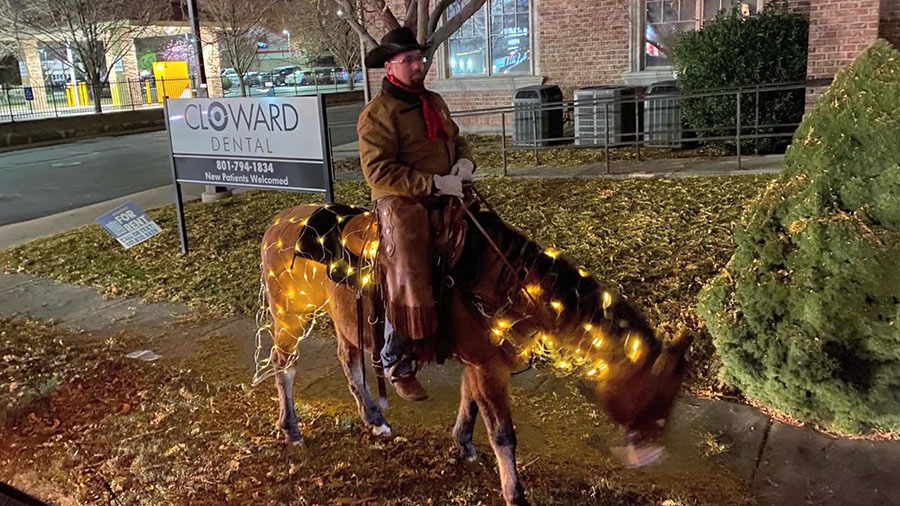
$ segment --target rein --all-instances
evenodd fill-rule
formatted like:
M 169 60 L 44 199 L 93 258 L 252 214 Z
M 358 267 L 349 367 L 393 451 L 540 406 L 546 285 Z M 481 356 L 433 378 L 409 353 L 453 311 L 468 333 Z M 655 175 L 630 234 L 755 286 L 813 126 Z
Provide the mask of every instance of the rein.
M 500 249 L 471 211 L 468 206 L 464 202 L 463 207 L 467 215 L 492 248 L 499 256 L 507 268 L 511 270 L 517 283 L 522 290 L 533 304 L 537 307 L 537 303 L 526 288 L 525 283 L 519 276 L 518 270 L 513 267 L 505 254 Z M 470 187 L 478 200 L 486 206 L 491 213 L 497 214 L 493 208 L 476 188 L 472 185 Z

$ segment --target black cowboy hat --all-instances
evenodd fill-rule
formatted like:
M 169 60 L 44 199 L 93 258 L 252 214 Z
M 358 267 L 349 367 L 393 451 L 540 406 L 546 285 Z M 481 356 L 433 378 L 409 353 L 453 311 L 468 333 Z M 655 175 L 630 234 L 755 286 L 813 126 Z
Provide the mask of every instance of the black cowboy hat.
M 428 46 L 419 44 L 413 31 L 408 27 L 401 27 L 388 32 L 381 40 L 380 45 L 373 49 L 367 53 L 364 61 L 367 68 L 382 68 L 386 62 L 394 56 L 400 53 L 417 50 L 424 51 L 428 49 Z

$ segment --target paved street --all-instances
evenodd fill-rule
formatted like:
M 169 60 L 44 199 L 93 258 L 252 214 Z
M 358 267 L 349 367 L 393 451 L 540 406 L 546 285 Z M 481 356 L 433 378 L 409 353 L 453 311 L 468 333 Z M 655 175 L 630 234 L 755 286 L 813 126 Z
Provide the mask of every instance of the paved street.
M 0 154 L 0 226 L 29 220 L 85 206 L 138 192 L 171 184 L 171 171 L 168 159 L 169 149 L 165 131 L 132 135 L 94 139 L 75 143 L 30 149 Z M 352 104 L 328 108 L 329 123 L 333 125 L 331 135 L 334 146 L 356 142 L 355 123 L 362 104 Z

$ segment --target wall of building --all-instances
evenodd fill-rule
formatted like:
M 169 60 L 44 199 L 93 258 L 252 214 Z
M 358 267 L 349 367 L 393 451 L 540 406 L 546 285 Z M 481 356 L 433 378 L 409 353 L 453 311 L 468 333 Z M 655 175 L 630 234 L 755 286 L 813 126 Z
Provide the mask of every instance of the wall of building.
M 900 50 L 900 0 L 882 0 L 880 19 L 879 36 L 889 41 Z
M 534 0 L 534 48 L 535 76 L 529 84 L 543 83 L 560 85 L 566 99 L 571 99 L 575 89 L 591 85 L 621 83 L 625 74 L 630 70 L 631 22 L 626 2 L 622 0 L 598 0 L 588 9 L 583 3 L 566 0 Z M 830 78 L 852 61 L 880 36 L 900 46 L 900 0 L 788 0 L 791 7 L 810 18 L 808 74 L 809 79 Z M 452 110 L 459 111 L 506 106 L 511 103 L 514 90 L 523 83 L 514 83 L 504 76 L 485 78 L 439 79 L 435 68 L 429 74 L 428 85 L 442 94 Z M 486 125 L 499 125 L 499 117 L 461 119 L 460 123 L 475 130 Z M 379 89 L 382 72 L 372 72 L 371 83 L 373 90 Z M 437 60 L 435 67 L 443 63 Z
M 566 99 L 573 98 L 575 89 L 592 85 L 622 83 L 624 73 L 629 70 L 629 45 L 630 21 L 626 3 L 619 0 L 597 0 L 588 4 L 566 0 L 541 0 L 538 4 L 537 42 L 539 53 L 537 73 L 547 77 L 548 84 L 555 84 L 560 86 Z
M 809 79 L 831 78 L 849 64 L 878 38 L 881 18 L 881 0 L 818 0 L 810 3 L 809 12 L 810 25 L 809 34 L 809 47 L 807 73 Z M 815 104 L 824 89 L 810 89 L 807 98 L 807 109 Z
M 880 19 L 880 0 L 820 0 L 810 5 L 810 21 L 808 75 L 812 79 L 833 76 L 842 68 L 851 62 L 878 38 Z

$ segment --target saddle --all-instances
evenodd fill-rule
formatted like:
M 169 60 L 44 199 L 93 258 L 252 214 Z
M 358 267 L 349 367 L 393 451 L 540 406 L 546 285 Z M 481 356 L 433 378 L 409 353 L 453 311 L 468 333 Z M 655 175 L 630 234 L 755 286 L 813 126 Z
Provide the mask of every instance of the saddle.
M 385 373 L 380 356 L 383 345 L 385 313 L 389 314 L 391 304 L 386 295 L 400 287 L 421 285 L 407 283 L 419 276 L 431 280 L 430 289 L 410 291 L 431 307 L 424 322 L 437 330 L 428 334 L 421 359 L 431 358 L 441 365 L 452 353 L 452 337 L 436 331 L 449 328 L 452 287 L 459 282 L 449 275 L 463 256 L 468 260 L 452 272 L 465 284 L 479 268 L 478 259 L 471 251 L 480 249 L 468 244 L 469 222 L 465 215 L 478 212 L 478 203 L 466 189 L 466 198 L 432 197 L 421 200 L 399 197 L 394 200 L 379 199 L 375 213 L 360 207 L 332 204 L 317 209 L 305 221 L 295 246 L 294 259 L 298 256 L 325 265 L 327 275 L 333 282 L 345 285 L 357 292 L 358 347 L 363 350 L 367 324 L 373 339 L 372 360 L 378 381 L 379 396 L 382 407 L 388 407 L 384 377 Z M 420 221 L 413 226 L 397 227 L 407 212 Z M 398 251 L 396 241 L 404 241 L 421 247 Z M 364 307 L 367 303 L 375 312 L 371 318 L 365 318 Z M 359 353 L 361 370 L 365 376 L 364 353 Z M 419 252 L 411 256 L 424 258 L 418 263 L 403 252 Z M 383 214 L 387 210 L 387 219 L 379 219 L 378 210 Z
M 448 275 L 463 254 L 469 225 L 465 218 L 467 208 L 474 211 L 475 203 L 471 198 L 465 200 L 449 197 L 427 197 L 423 199 L 392 196 L 379 199 L 373 213 L 363 208 L 336 204 L 321 207 L 310 215 L 298 238 L 294 255 L 326 265 L 328 277 L 333 281 L 356 289 L 361 296 L 377 298 L 376 305 L 383 306 L 388 318 L 397 331 L 415 339 L 427 340 L 439 364 L 450 354 L 451 340 L 437 334 L 439 329 L 447 328 L 450 289 L 454 283 Z

